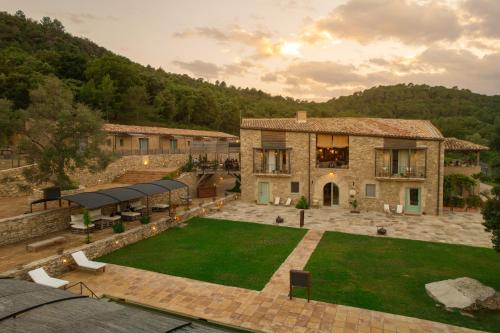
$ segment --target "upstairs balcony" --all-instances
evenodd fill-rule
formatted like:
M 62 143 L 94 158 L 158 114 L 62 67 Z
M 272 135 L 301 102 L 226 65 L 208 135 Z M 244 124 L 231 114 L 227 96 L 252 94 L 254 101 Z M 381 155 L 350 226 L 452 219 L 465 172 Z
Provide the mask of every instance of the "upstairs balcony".
M 290 160 L 291 149 L 267 149 L 261 148 L 253 150 L 253 173 L 256 174 L 272 175 L 281 176 L 287 176 L 291 174 L 291 158 Z
M 427 168 L 426 161 L 427 149 L 388 149 L 380 148 L 376 149 L 375 160 L 375 177 L 380 179 L 401 180 L 406 180 L 410 179 L 421 180 L 427 178 Z

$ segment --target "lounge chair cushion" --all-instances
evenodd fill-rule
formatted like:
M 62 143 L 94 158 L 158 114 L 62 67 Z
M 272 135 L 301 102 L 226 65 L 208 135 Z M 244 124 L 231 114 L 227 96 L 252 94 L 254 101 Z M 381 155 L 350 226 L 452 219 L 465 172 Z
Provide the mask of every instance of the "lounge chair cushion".
M 59 288 L 68 284 L 69 284 L 69 281 L 59 279 L 55 278 L 49 276 L 43 268 L 38 268 L 36 269 L 28 272 L 28 273 L 30 277 L 35 283 L 46 286 L 54 288 Z
M 94 270 L 98 270 L 104 268 L 107 264 L 99 262 L 89 260 L 86 256 L 83 251 L 78 251 L 71 254 L 76 263 L 79 267 Z
M 72 223 L 71 226 L 72 229 L 84 230 L 88 227 L 82 222 L 80 223 Z M 96 225 L 93 224 L 89 224 L 88 228 L 92 228 Z

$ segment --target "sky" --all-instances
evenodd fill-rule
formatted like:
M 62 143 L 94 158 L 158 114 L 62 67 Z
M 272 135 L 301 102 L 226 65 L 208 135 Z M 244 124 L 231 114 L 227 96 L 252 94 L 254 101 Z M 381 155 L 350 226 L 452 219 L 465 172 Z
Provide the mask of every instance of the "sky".
M 455 86 L 490 95 L 500 94 L 500 0 L 256 0 L 181 0 L 145 0 L 141 1 L 119 0 L 0 0 L 0 9 L 12 13 L 20 9 L 29 17 L 38 20 L 45 16 L 60 19 L 69 33 L 87 38 L 138 63 L 162 68 L 167 71 L 203 78 L 211 82 L 222 81 L 236 86 L 257 88 L 273 94 L 279 94 L 301 99 L 321 101 L 359 91 L 373 86 L 403 83 Z

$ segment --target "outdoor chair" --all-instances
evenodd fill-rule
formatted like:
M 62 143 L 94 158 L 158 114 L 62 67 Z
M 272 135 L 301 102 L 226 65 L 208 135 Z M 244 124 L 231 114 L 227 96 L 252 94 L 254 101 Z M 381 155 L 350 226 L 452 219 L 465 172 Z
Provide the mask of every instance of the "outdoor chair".
M 392 215 L 389 204 L 384 204 L 384 212 L 389 215 Z
M 131 210 L 135 212 L 140 211 L 141 211 L 147 207 L 141 203 L 143 202 L 139 201 L 134 201 L 136 202 L 132 202 L 130 205 Z
M 104 263 L 89 260 L 83 251 L 78 251 L 71 254 L 75 262 L 79 268 L 87 269 L 89 270 L 96 271 L 100 270 L 105 271 L 106 264 Z
M 35 283 L 46 286 L 54 288 L 59 288 L 63 287 L 65 288 L 69 283 L 69 281 L 59 279 L 55 278 L 49 276 L 43 268 L 37 268 L 37 269 L 29 271 L 28 273 L 30 277 Z
M 280 205 L 280 197 L 276 197 L 274 201 L 274 205 Z
M 290 206 L 291 204 L 292 199 L 291 198 L 287 198 L 286 202 L 285 202 L 284 206 Z
M 397 205 L 396 208 L 396 214 L 402 215 L 403 213 L 403 205 Z

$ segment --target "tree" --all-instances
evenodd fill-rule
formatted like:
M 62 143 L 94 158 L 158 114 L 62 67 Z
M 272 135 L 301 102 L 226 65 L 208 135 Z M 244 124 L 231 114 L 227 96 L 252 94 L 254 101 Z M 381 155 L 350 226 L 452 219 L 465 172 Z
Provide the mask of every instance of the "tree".
M 47 182 L 51 182 L 65 190 L 75 186 L 66 172 L 79 168 L 88 168 L 92 170 L 104 169 L 110 158 L 99 149 L 104 140 L 104 134 L 101 130 L 102 124 L 100 114 L 79 103 L 74 103 L 71 91 L 59 80 L 55 78 L 48 78 L 45 83 L 38 88 L 30 92 L 31 103 L 26 112 L 26 124 L 25 137 L 21 145 L 23 150 L 28 156 L 28 161 L 35 164 L 34 168 L 26 169 L 24 175 L 27 180 L 34 184 L 39 184 Z
M 5 145 L 9 144 L 12 136 L 17 132 L 21 130 L 22 123 L 21 121 L 19 112 L 14 112 L 12 102 L 6 99 L 0 99 L 0 145 Z
M 100 85 L 98 94 L 99 98 L 99 105 L 101 109 L 106 115 L 106 120 L 109 120 L 109 113 L 111 108 L 111 104 L 114 98 L 115 90 L 114 83 L 109 74 L 106 74 L 103 79 Z
M 483 224 L 488 232 L 492 232 L 492 244 L 495 251 L 500 252 L 500 186 L 496 186 L 491 190 L 492 194 L 492 197 L 488 199 L 483 208 L 482 211 L 484 222 Z

